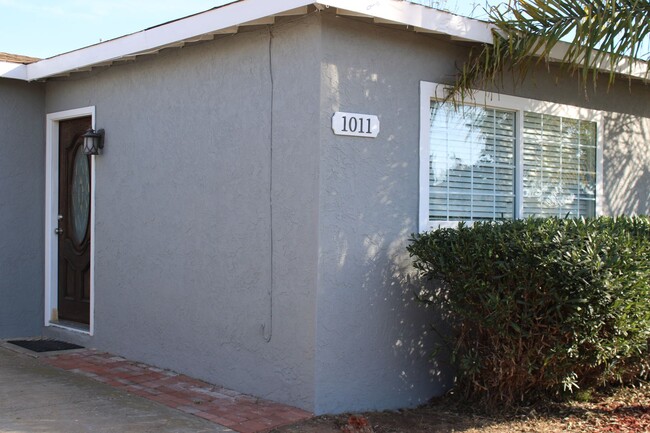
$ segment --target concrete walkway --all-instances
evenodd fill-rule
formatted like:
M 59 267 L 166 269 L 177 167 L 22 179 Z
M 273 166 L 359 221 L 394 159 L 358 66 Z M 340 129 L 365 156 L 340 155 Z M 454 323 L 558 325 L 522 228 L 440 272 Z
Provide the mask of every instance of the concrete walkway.
M 209 421 L 179 411 L 123 391 L 84 376 L 45 365 L 38 359 L 0 347 L 0 432 L 5 433 L 143 433 L 183 433 L 232 432 L 232 430 Z
M 127 392 L 216 423 L 221 426 L 226 426 L 239 433 L 264 433 L 274 428 L 310 418 L 312 414 L 294 407 L 240 393 L 236 391 L 212 384 L 178 373 L 91 349 L 71 351 L 55 352 L 41 359 L 42 362 L 64 370 L 68 370 Z

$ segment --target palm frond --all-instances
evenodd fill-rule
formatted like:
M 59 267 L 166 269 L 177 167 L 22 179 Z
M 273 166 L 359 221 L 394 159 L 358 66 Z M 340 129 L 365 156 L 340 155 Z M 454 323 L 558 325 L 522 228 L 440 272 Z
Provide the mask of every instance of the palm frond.
M 471 51 L 468 61 L 459 72 L 456 82 L 451 91 L 451 98 L 466 96 L 475 87 L 499 87 L 506 73 L 511 73 L 518 84 L 525 79 L 532 67 L 547 61 L 559 61 L 563 69 L 573 73 L 577 72 L 585 88 L 590 76 L 594 87 L 601 72 L 607 71 L 609 86 L 619 73 L 632 76 L 634 66 L 644 62 L 646 81 L 650 70 L 650 0 L 511 0 L 508 4 L 491 8 L 488 12 L 490 19 L 494 25 L 492 45 L 484 45 Z

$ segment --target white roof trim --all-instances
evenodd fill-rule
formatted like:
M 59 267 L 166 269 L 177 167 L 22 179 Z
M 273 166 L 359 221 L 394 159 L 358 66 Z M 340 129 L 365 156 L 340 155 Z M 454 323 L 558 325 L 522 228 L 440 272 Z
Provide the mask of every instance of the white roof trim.
M 646 65 L 644 62 L 630 59 L 622 59 L 617 64 L 612 67 L 606 56 L 599 64 L 597 69 L 606 73 L 612 70 L 616 73 L 629 76 L 635 78 L 639 78 L 645 80 L 650 78 L 650 74 Z M 564 42 L 560 42 L 549 52 L 549 58 L 553 61 L 561 61 L 565 56 L 571 44 Z
M 458 38 L 480 42 L 489 42 L 491 38 L 487 23 L 470 19 L 400 0 L 322 0 L 316 4 L 313 0 L 242 0 L 224 6 L 135 33 L 29 64 L 22 78 L 31 81 L 83 70 L 89 67 L 104 65 L 139 55 L 154 53 L 163 48 L 178 46 L 206 35 L 237 31 L 238 26 L 271 22 L 263 19 L 286 15 L 303 14 L 307 12 L 307 7 L 312 4 L 321 9 L 330 7 L 356 15 L 362 15 L 375 18 L 380 22 L 390 22 L 411 27 L 415 30 L 446 34 Z M 0 70 L 0 77 L 8 77 L 6 70 Z
M 237 33 L 239 26 L 271 22 L 277 16 L 306 14 L 308 5 L 314 5 L 317 9 L 334 8 L 342 15 L 373 18 L 376 23 L 390 23 L 407 26 L 417 32 L 444 34 L 450 36 L 452 40 L 458 40 L 490 44 L 492 40 L 491 30 L 493 26 L 487 23 L 401 0 L 321 0 L 317 2 L 310 0 L 242 0 L 135 33 L 26 65 L 0 63 L 0 77 L 31 81 L 88 69 L 121 61 L 133 60 L 135 56 L 155 53 L 164 48 L 182 46 L 186 43 L 199 40 L 210 39 L 216 34 Z M 639 61 L 632 70 L 632 77 L 646 78 L 645 69 Z M 553 60 L 560 60 L 568 44 L 553 51 L 552 56 Z M 630 74 L 629 65 L 616 68 L 616 72 Z M 604 70 L 608 70 L 608 65 L 604 65 Z
M 466 40 L 484 43 L 492 43 L 490 25 L 485 22 L 442 11 L 406 1 L 384 0 L 321 0 L 320 3 L 331 7 L 336 7 L 340 12 L 347 11 L 356 16 L 367 16 L 399 24 L 413 27 L 416 31 L 420 29 L 427 32 L 440 33 Z
M 204 34 L 215 33 L 221 30 L 302 7 L 311 2 L 304 0 L 248 0 L 234 3 L 132 34 L 33 63 L 28 66 L 27 80 L 36 80 L 77 70 L 85 67 L 118 60 L 126 56 L 141 54 L 158 50 L 188 39 L 192 39 Z
M 19 64 L 10 62 L 0 61 L 0 77 L 7 78 L 17 79 L 22 80 L 27 80 L 27 69 L 25 64 Z

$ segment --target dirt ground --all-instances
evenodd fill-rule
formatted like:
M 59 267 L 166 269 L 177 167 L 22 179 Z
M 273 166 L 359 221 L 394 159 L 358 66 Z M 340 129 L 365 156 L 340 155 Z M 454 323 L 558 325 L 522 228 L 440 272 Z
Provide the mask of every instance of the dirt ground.
M 520 409 L 515 413 L 490 416 L 485 414 L 478 414 L 472 406 L 461 404 L 452 397 L 437 399 L 426 405 L 416 409 L 391 412 L 376 412 L 317 417 L 300 423 L 273 430 L 272 433 L 443 433 L 453 432 L 462 433 L 532 432 L 549 433 L 554 432 L 617 433 L 631 433 L 650 432 L 650 384 L 642 384 L 633 388 L 623 388 L 588 397 L 581 396 L 588 401 L 563 403 L 547 403 Z

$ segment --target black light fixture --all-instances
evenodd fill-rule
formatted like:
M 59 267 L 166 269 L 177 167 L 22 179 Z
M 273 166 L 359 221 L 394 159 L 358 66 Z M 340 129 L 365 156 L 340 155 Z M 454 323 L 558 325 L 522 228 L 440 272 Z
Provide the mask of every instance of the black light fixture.
M 83 134 L 84 144 L 84 153 L 88 155 L 99 155 L 104 146 L 104 129 L 95 130 L 90 128 Z

